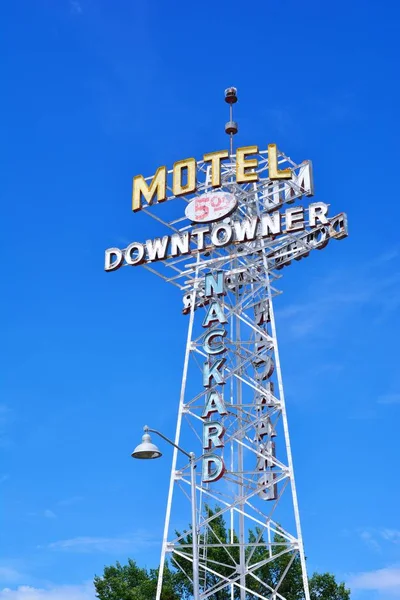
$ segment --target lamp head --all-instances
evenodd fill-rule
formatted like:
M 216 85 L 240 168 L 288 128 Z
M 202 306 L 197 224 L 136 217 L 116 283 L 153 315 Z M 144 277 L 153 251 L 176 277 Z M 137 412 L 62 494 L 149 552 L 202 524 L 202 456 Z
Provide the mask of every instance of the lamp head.
M 131 455 L 133 458 L 142 459 L 153 459 L 158 458 L 162 456 L 162 454 L 156 445 L 151 442 L 151 436 L 146 432 L 142 437 L 142 442 L 135 449 Z

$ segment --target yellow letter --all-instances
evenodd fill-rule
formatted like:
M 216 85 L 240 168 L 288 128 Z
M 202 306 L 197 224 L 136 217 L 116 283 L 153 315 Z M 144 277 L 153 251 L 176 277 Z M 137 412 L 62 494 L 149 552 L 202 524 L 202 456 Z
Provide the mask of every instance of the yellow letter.
M 286 179 L 292 179 L 292 172 L 290 169 L 278 170 L 277 157 L 277 148 L 276 144 L 268 144 L 268 161 L 269 177 L 271 180 Z
M 142 209 L 141 199 L 141 195 L 143 195 L 149 205 L 152 204 L 153 197 L 157 194 L 157 202 L 162 202 L 166 200 L 166 166 L 161 166 L 157 170 L 149 187 L 143 176 L 139 175 L 133 178 L 132 209 L 135 213 L 136 212 Z
M 196 162 L 194 158 L 189 158 L 183 160 L 177 161 L 173 166 L 173 192 L 174 196 L 179 196 L 191 193 L 195 191 L 196 187 Z M 187 183 L 184 185 L 182 185 L 182 172 L 185 168 L 187 171 Z
M 229 158 L 229 154 L 228 150 L 222 150 L 220 151 L 216 151 L 203 155 L 204 162 L 208 162 L 211 161 L 211 171 L 212 187 L 221 187 L 221 160 Z
M 245 172 L 246 169 L 253 168 L 257 168 L 258 164 L 258 159 L 254 158 L 249 160 L 245 160 L 245 156 L 252 154 L 258 154 L 258 146 L 254 146 L 250 146 L 238 148 L 236 154 L 236 179 L 237 183 L 246 183 L 251 182 L 258 181 L 258 174 L 254 172 Z

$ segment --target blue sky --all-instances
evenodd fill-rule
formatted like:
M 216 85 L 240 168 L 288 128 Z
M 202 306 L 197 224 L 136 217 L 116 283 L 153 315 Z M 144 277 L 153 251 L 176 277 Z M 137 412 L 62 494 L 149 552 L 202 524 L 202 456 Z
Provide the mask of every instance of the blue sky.
M 398 4 L 363 1 L 258 3 L 129 2 L 125 0 L 17 0 L 3 4 L 1 24 L 2 244 L 2 371 L 0 407 L 0 600 L 92 600 L 90 581 L 107 564 L 131 556 L 147 567 L 157 564 L 170 464 L 168 455 L 146 470 L 129 458 L 145 422 L 172 434 L 174 429 L 187 322 L 180 314 L 181 296 L 141 269 L 124 269 L 111 275 L 103 272 L 103 249 L 145 237 L 144 221 L 130 211 L 131 177 L 139 172 L 149 175 L 160 165 L 226 147 L 224 88 L 236 84 L 241 98 L 235 113 L 240 126 L 239 145 L 275 143 L 294 160 L 313 159 L 317 200 L 332 203 L 333 212 L 347 211 L 351 235 L 285 270 L 276 312 L 305 544 L 310 570 L 331 571 L 351 585 L 355 599 L 400 598 L 399 444 L 400 386 L 398 355 L 400 283 L 396 172 L 398 157 Z

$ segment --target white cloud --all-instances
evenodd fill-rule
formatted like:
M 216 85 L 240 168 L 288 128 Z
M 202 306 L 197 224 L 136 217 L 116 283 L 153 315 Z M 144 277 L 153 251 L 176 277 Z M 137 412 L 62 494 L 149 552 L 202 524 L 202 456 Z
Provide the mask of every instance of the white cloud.
M 381 551 L 381 547 L 377 540 L 375 538 L 371 531 L 361 531 L 360 533 L 360 537 L 367 546 L 376 551 Z
M 391 529 L 382 529 L 380 533 L 383 539 L 390 541 L 394 543 L 400 543 L 400 532 L 399 530 Z
M 71 14 L 78 15 L 82 14 L 83 13 L 83 9 L 81 3 L 76 0 L 70 0 L 70 8 Z
M 54 519 L 56 518 L 56 514 L 51 510 L 50 509 L 46 509 L 43 514 L 44 517 L 50 519 Z
M 45 509 L 45 510 L 38 512 L 32 512 L 28 513 L 28 516 L 38 518 L 55 519 L 58 517 L 57 516 L 53 511 L 49 509 Z
M 393 544 L 400 544 L 400 530 L 387 528 L 375 529 L 371 528 L 371 529 L 362 530 L 358 531 L 361 539 L 371 548 L 375 550 L 382 550 L 382 545 L 386 542 Z
M 106 553 L 113 553 L 126 552 L 130 550 L 137 550 L 141 548 L 149 547 L 160 543 L 146 532 L 139 532 L 134 535 L 110 538 L 102 537 L 93 537 L 85 536 L 62 540 L 50 543 L 47 548 L 57 551 L 65 551 L 81 553 L 101 552 Z
M 394 404 L 400 404 L 400 393 L 394 393 L 392 394 L 387 394 L 383 395 L 378 398 L 378 403 L 381 404 L 387 404 L 385 405 Z
M 366 590 L 390 593 L 400 593 L 400 567 L 386 567 L 388 568 L 379 569 L 374 571 L 364 572 L 351 576 L 347 582 L 351 589 L 356 590 Z
M 90 582 L 86 584 L 78 585 L 66 585 L 54 586 L 44 589 L 36 588 L 28 586 L 21 586 L 15 589 L 5 588 L 0 591 L 0 600 L 95 600 L 95 594 L 93 586 Z

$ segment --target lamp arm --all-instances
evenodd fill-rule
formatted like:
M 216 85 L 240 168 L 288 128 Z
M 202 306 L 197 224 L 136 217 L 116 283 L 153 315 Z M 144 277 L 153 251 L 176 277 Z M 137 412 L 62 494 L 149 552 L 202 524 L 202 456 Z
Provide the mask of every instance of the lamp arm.
M 156 434 L 159 436 L 171 445 L 176 448 L 190 459 L 191 461 L 194 460 L 194 455 L 193 453 L 189 453 L 173 442 L 173 441 L 157 430 L 150 428 L 146 426 L 145 425 L 144 430 L 146 432 L 148 431 Z

